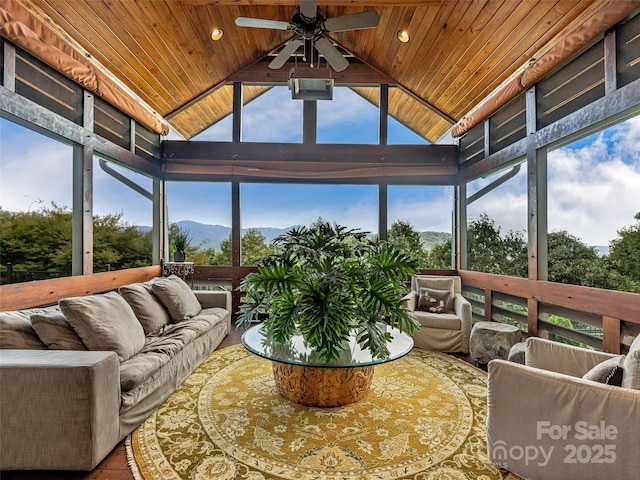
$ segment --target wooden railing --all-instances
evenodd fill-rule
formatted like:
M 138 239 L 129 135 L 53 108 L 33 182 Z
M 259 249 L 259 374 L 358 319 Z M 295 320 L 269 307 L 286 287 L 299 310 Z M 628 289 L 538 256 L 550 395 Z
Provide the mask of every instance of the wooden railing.
M 114 290 L 123 285 L 138 282 L 142 282 L 161 275 L 160 266 L 151 266 L 124 270 L 46 280 L 20 283 L 0 286 L 0 311 L 16 310 L 25 308 L 55 304 L 59 299 L 67 297 L 86 295 Z
M 611 353 L 620 353 L 640 331 L 640 294 L 548 282 L 469 271 L 459 271 L 462 280 L 463 290 L 472 296 L 477 293 L 484 297 L 482 308 L 485 321 L 497 320 L 506 315 L 522 322 L 526 327 L 526 333 L 531 336 L 539 336 L 545 333 L 552 333 L 587 344 Z M 547 321 L 548 315 L 558 315 L 602 329 L 602 338 L 574 331 Z M 526 307 L 524 315 L 504 308 L 505 302 Z

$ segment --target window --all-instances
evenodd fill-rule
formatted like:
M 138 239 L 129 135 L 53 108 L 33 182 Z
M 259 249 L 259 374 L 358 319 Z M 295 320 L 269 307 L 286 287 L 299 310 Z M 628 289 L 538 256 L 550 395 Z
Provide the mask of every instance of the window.
M 451 268 L 451 241 L 453 202 L 453 186 L 389 186 L 387 194 L 388 198 L 388 223 L 389 241 L 399 242 L 406 245 L 420 261 L 420 268 Z M 419 235 L 420 243 L 419 247 L 398 229 L 400 224 L 411 227 L 412 232 L 408 232 L 410 237 L 416 237 L 415 232 Z
M 1 263 L 0 270 L 2 283 L 22 282 L 71 275 L 72 241 L 72 178 L 73 154 L 72 147 L 23 127 L 0 117 L 0 216 L 0 229 L 2 233 L 0 241 Z
M 167 198 L 168 220 L 170 227 L 175 224 L 187 232 L 190 240 L 186 253 L 186 261 L 192 261 L 198 265 L 231 265 L 231 255 L 230 250 L 222 255 L 225 245 L 225 240 L 230 239 L 231 225 L 231 183 L 179 182 L 166 182 Z M 173 259 L 173 252 L 171 248 L 171 238 L 170 243 L 169 259 Z
M 637 241 L 625 242 L 627 246 L 618 245 L 626 235 L 634 238 L 639 229 L 636 215 L 640 210 L 638 199 L 640 182 L 640 115 L 602 131 L 579 140 L 548 153 L 548 214 L 549 238 L 549 280 L 595 287 L 634 291 L 638 291 L 637 278 L 640 278 L 640 270 L 628 269 L 640 255 L 640 245 Z M 570 257 L 571 268 L 567 268 L 566 263 Z
M 378 226 L 378 190 L 376 186 L 364 185 L 311 185 L 289 184 L 241 184 L 241 204 L 243 237 L 251 229 L 258 230 L 263 236 L 266 245 L 274 238 L 294 226 L 309 225 L 320 218 L 326 221 L 334 222 L 349 228 L 356 228 L 376 234 Z M 253 264 L 257 256 L 252 252 L 243 252 L 250 258 L 243 258 L 242 264 Z
M 251 94 L 253 86 L 246 84 L 243 88 L 243 97 L 247 102 L 244 106 L 242 114 L 242 141 L 251 142 L 279 142 L 302 143 L 302 118 L 303 102 L 299 100 L 292 100 L 287 86 L 276 86 L 263 93 L 253 94 L 258 96 L 252 98 Z
M 333 101 L 318 101 L 317 134 L 317 143 L 360 144 L 375 144 L 379 143 L 378 119 L 379 111 L 377 107 L 347 87 L 334 87 Z
M 94 216 L 93 231 L 93 271 L 98 272 L 131 268 L 152 265 L 152 207 L 152 179 L 148 177 L 94 156 L 93 212 Z M 136 191 L 136 187 L 143 191 Z
M 526 165 L 522 163 L 469 183 L 467 189 L 468 206 L 467 211 L 467 260 L 469 270 L 521 277 L 526 278 L 528 274 L 527 245 L 527 186 Z

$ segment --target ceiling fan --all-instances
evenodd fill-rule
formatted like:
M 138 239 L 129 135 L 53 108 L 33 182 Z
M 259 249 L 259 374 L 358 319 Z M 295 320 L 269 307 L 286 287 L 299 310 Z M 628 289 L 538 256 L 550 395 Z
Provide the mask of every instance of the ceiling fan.
M 327 62 L 335 71 L 340 72 L 348 67 L 348 61 L 326 36 L 327 33 L 339 32 L 377 27 L 380 19 L 377 11 L 373 10 L 330 18 L 326 18 L 318 11 L 317 0 L 300 0 L 300 7 L 299 12 L 295 14 L 290 22 L 246 17 L 238 17 L 235 21 L 236 25 L 243 27 L 263 28 L 292 31 L 296 34 L 270 63 L 269 67 L 273 69 L 280 69 L 302 44 L 309 45 L 311 53 L 314 46 L 319 53 L 323 55 Z

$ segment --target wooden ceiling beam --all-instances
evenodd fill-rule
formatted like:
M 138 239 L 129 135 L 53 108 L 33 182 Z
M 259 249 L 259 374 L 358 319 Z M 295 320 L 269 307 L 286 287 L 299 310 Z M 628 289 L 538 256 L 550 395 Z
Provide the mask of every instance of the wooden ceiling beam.
M 317 163 L 327 162 L 360 163 L 378 163 L 382 165 L 400 164 L 407 165 L 443 165 L 457 167 L 457 147 L 453 145 L 390 145 L 368 144 L 316 144 L 237 142 L 214 142 L 206 141 L 192 142 L 167 140 L 162 143 L 162 161 L 166 166 L 179 160 L 196 161 L 229 161 L 233 162 L 246 161 L 308 162 Z
M 386 0 L 320 0 L 318 3 L 320 7 L 336 7 L 341 6 L 348 7 L 353 6 L 376 7 L 392 6 L 407 7 L 439 7 L 442 0 L 394 0 L 390 1 Z M 186 3 L 196 5 L 231 6 L 257 6 L 261 5 L 278 6 L 299 6 L 299 0 L 182 0 Z
M 296 68 L 298 78 L 307 78 L 307 73 L 309 77 L 315 78 L 324 77 L 321 75 L 325 72 L 326 78 L 333 78 L 336 85 L 361 85 L 384 84 L 396 84 L 393 80 L 365 64 L 358 63 L 350 64 L 348 68 L 341 72 L 326 69 L 322 67 L 311 70 L 304 62 L 298 62 L 297 66 L 292 63 L 285 64 L 282 68 L 275 70 L 268 67 L 269 62 L 257 62 L 252 64 L 232 75 L 226 80 L 229 82 L 243 82 L 272 84 L 286 84 L 288 80 L 291 68 Z

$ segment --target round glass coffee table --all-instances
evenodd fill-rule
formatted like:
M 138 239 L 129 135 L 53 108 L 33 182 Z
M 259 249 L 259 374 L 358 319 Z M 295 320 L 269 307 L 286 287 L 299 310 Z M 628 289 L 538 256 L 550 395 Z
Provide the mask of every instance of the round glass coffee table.
M 387 327 L 393 338 L 387 345 L 390 353 L 389 357 L 381 359 L 373 358 L 369 351 L 361 349 L 354 337 L 350 337 L 348 344 L 339 359 L 331 362 L 320 360 L 301 335 L 294 335 L 286 345 L 278 343 L 258 324 L 248 329 L 242 336 L 242 344 L 251 352 L 266 359 L 271 360 L 276 387 L 285 398 L 300 404 L 317 407 L 332 407 L 350 404 L 358 401 L 366 395 L 372 383 L 375 365 L 393 361 L 409 353 L 413 347 L 413 340 L 411 336 L 398 330 Z

